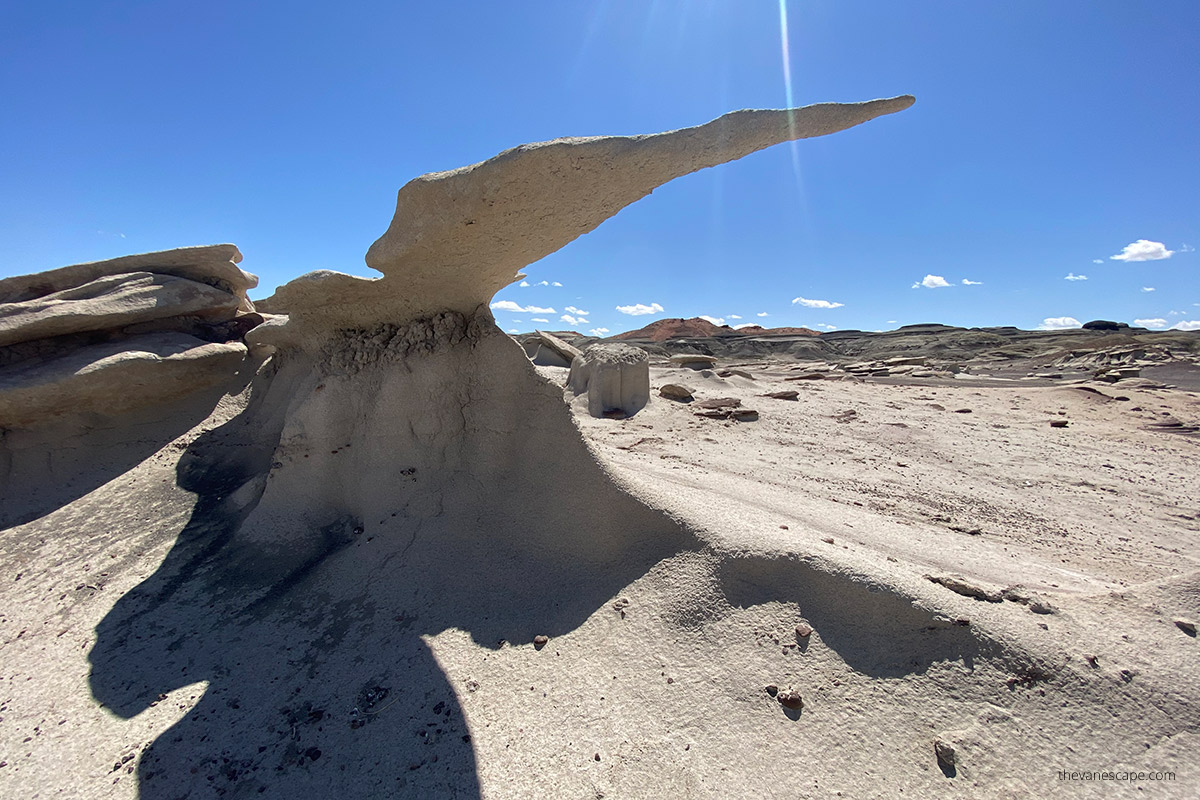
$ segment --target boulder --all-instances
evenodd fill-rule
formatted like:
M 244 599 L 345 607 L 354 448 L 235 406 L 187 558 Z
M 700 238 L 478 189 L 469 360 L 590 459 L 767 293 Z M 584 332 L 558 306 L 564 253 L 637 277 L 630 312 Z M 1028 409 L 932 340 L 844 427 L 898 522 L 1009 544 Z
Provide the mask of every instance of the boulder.
M 670 358 L 672 365 L 696 370 L 709 369 L 713 367 L 717 361 L 716 357 L 700 354 L 690 354 L 685 353 L 672 355 Z
M 136 272 L 101 277 L 83 284 L 27 300 L 0 304 L 0 346 L 80 332 L 113 329 L 167 317 L 188 316 L 226 320 L 232 318 L 240 304 L 238 297 L 230 292 L 185 278 L 145 272 Z
M 649 359 L 645 351 L 633 346 L 613 343 L 595 344 L 573 361 L 567 387 L 577 396 L 586 392 L 589 412 L 593 417 L 620 416 L 631 416 L 648 404 L 650 395 L 649 372 Z
M 239 369 L 246 355 L 246 346 L 239 342 L 211 343 L 180 333 L 163 333 L 81 348 L 49 362 L 35 362 L 0 372 L 0 429 L 30 427 L 64 415 L 85 413 L 111 415 L 158 404 L 231 380 Z
M 183 278 L 221 289 L 239 297 L 239 311 L 250 312 L 255 310 L 246 293 L 258 283 L 258 277 L 235 266 L 243 259 L 240 251 L 232 244 L 215 245 L 179 248 L 63 267 L 49 271 L 0 279 L 0 304 L 23 302 L 86 284 L 100 278 L 136 272 L 146 272 Z
M 659 390 L 660 396 L 670 400 L 687 403 L 691 402 L 694 398 L 693 394 L 693 390 L 688 387 L 678 384 L 670 383 L 662 386 Z

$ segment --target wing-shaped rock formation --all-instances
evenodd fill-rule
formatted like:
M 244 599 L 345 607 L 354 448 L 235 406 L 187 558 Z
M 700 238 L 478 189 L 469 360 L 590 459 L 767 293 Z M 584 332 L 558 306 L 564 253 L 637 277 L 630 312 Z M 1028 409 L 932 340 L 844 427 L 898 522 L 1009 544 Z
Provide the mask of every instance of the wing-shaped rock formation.
M 908 95 L 859 103 L 823 103 L 795 109 L 734 111 L 700 126 L 650 135 L 565 138 L 517 147 L 475 165 L 419 176 L 400 189 L 394 218 L 388 230 L 371 246 L 365 261 L 386 277 L 374 280 L 327 272 L 311 273 L 281 288 L 276 298 L 301 326 L 328 329 L 366 327 L 382 321 L 397 324 L 446 310 L 469 314 L 517 277 L 519 269 L 561 248 L 667 182 L 699 170 L 732 161 L 775 144 L 834 133 L 909 107 L 915 99 Z

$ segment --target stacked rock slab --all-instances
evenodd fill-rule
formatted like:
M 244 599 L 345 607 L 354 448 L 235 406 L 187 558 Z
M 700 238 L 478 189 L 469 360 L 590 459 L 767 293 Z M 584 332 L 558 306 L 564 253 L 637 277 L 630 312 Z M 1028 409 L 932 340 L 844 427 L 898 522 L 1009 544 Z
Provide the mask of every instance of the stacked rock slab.
M 650 398 L 649 361 L 647 353 L 639 348 L 617 343 L 595 344 L 572 362 L 567 388 L 577 396 L 586 393 L 589 414 L 594 417 L 629 417 L 645 407 Z
M 238 339 L 249 328 L 261 321 L 245 292 L 257 284 L 257 278 L 236 266 L 242 257 L 236 246 L 225 244 L 134 255 L 0 280 L 0 428 L 28 427 L 68 413 L 118 413 L 186 394 L 229 378 L 246 355 L 246 348 Z
M 552 334 L 542 331 L 536 331 L 534 335 L 527 338 L 523 345 L 527 354 L 535 365 L 544 366 L 570 367 L 575 359 L 582 355 L 582 351 Z

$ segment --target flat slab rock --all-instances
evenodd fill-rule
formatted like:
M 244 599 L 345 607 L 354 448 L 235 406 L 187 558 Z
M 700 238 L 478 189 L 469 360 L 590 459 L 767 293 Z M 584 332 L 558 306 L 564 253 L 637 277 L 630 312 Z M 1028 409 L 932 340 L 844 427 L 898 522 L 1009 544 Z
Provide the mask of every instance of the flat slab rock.
M 144 272 L 135 272 L 101 277 L 83 284 L 28 300 L 0 304 L 0 346 L 88 331 L 114 329 L 174 316 L 193 316 L 223 320 L 232 318 L 240 305 L 239 297 L 227 291 L 182 277 Z
M 702 354 L 676 354 L 669 357 L 672 365 L 698 369 L 710 368 L 715 365 L 717 361 L 716 357 Z
M 38 363 L 0 373 L 0 429 L 30 427 L 67 414 L 80 413 L 114 414 L 154 405 L 210 387 L 233 378 L 248 353 L 241 342 L 211 343 L 180 333 L 154 334 L 82 348 L 52 361 Z

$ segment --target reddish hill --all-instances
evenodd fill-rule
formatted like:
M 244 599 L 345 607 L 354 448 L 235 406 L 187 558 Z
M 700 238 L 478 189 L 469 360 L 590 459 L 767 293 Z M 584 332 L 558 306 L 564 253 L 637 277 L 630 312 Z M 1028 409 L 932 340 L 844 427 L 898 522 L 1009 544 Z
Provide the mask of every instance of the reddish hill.
M 768 329 L 755 325 L 745 327 L 736 330 L 727 325 L 718 326 L 706 320 L 699 318 L 684 319 L 680 318 L 670 318 L 656 321 L 640 329 L 617 334 L 609 338 L 619 340 L 637 339 L 658 342 L 676 338 L 694 338 L 721 337 L 744 334 L 749 335 L 777 334 L 792 335 L 820 335 L 811 329 L 789 327 Z
M 683 319 L 679 318 L 670 318 L 656 321 L 640 329 L 619 334 L 609 338 L 621 340 L 628 339 L 648 340 L 658 342 L 674 338 L 700 338 L 731 335 L 737 332 L 728 326 L 718 326 L 700 318 Z

